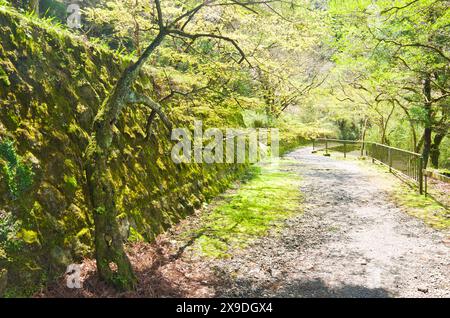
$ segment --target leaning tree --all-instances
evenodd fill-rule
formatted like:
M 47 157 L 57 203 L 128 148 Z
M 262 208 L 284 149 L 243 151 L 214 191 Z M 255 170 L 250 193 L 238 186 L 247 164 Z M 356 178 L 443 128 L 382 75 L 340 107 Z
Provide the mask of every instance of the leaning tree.
M 227 1 L 213 0 L 203 0 L 191 9 L 170 20 L 166 19 L 160 0 L 154 0 L 155 16 L 157 27 L 157 35 L 145 49 L 137 61 L 126 68 L 114 86 L 111 92 L 103 102 L 94 120 L 93 127 L 85 153 L 86 169 L 86 175 L 93 211 L 95 230 L 95 254 L 99 276 L 107 282 L 121 289 L 131 289 L 135 287 L 137 282 L 131 264 L 125 251 L 123 239 L 120 233 L 117 220 L 118 210 L 115 203 L 114 186 L 112 179 L 111 168 L 108 162 L 111 152 L 115 125 L 125 108 L 138 104 L 147 107 L 151 110 L 150 118 L 158 116 L 170 132 L 173 125 L 165 114 L 160 104 L 148 96 L 140 94 L 132 88 L 139 76 L 140 70 L 166 38 L 183 38 L 191 42 L 204 38 L 227 42 L 235 48 L 240 56 L 239 63 L 248 61 L 244 52 L 234 39 L 217 33 L 190 33 L 187 28 L 197 14 L 206 7 L 217 6 L 239 6 L 256 13 L 254 6 L 280 1 L 278 0 L 231 0 Z

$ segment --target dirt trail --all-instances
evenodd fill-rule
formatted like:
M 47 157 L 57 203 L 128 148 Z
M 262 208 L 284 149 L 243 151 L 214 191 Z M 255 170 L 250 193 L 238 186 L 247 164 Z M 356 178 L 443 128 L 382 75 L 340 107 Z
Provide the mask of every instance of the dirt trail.
M 288 158 L 296 160 L 288 167 L 293 173 L 297 173 L 303 177 L 304 214 L 289 220 L 281 234 L 259 240 L 230 260 L 219 261 L 216 265 L 230 283 L 216 291 L 219 296 L 288 297 L 450 297 L 450 248 L 444 244 L 447 234 L 432 229 L 419 220 L 408 215 L 388 199 L 388 193 L 394 184 L 392 177 L 381 174 L 373 169 L 365 169 L 355 161 L 345 161 L 311 154 L 311 148 L 304 148 L 290 154 Z

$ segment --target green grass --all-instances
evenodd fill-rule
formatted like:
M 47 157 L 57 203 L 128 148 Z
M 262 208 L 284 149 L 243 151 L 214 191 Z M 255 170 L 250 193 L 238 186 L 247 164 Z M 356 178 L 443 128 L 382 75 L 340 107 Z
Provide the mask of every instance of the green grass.
M 422 220 L 427 224 L 434 228 L 443 230 L 446 229 L 450 229 L 450 211 L 430 197 L 425 197 L 424 195 L 420 195 L 417 191 L 411 189 L 404 185 L 400 185 L 393 194 L 394 199 L 400 206 L 404 207 L 407 213 Z
M 201 221 L 202 226 L 188 236 L 198 237 L 194 244 L 194 249 L 207 256 L 219 258 L 229 256 L 229 250 L 236 248 L 244 248 L 255 239 L 268 234 L 269 230 L 278 228 L 282 225 L 282 221 L 294 214 L 301 211 L 301 197 L 299 189 L 300 178 L 295 173 L 282 171 L 290 161 L 280 160 L 270 165 L 261 167 L 254 167 L 250 175 L 240 188 L 232 192 L 227 193 L 220 201 L 215 203 L 211 212 L 203 217 Z
M 418 189 L 409 185 L 397 178 L 395 179 L 396 185 L 394 189 L 391 193 L 392 200 L 408 214 L 424 221 L 428 225 L 436 229 L 443 230 L 450 229 L 450 210 L 431 197 L 419 194 Z M 357 160 L 362 166 L 377 170 L 380 173 L 384 173 L 388 172 L 388 168 L 380 164 L 372 164 L 370 159 L 366 160 Z M 345 160 L 343 157 L 332 157 L 335 159 L 340 159 Z M 351 158 L 348 160 L 355 160 L 355 158 Z M 391 177 L 395 178 L 393 174 Z
M 396 183 L 397 184 L 391 195 L 392 199 L 401 207 L 403 208 L 406 213 L 422 220 L 428 225 L 436 229 L 443 230 L 450 229 L 450 211 L 445 206 L 434 199 L 432 197 L 419 194 L 418 188 L 416 186 L 412 187 L 404 182 L 397 178 Z M 381 172 L 387 172 L 388 168 L 382 165 L 377 164 L 373 165 L 370 161 L 363 163 L 373 167 Z

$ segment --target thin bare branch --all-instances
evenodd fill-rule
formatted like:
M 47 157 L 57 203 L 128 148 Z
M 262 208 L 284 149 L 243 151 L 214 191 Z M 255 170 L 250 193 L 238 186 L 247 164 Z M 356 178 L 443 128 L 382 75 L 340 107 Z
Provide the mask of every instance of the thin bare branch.
M 174 19 L 170 24 L 169 22 L 168 28 L 172 28 L 176 27 L 177 23 L 187 18 L 188 20 L 189 21 L 185 22 L 182 29 L 184 29 L 189 22 L 191 21 L 195 14 L 197 14 L 202 8 L 215 2 L 217 1 L 215 0 L 205 0 L 205 1 L 192 9 L 182 14 L 178 17 Z
M 241 55 L 241 59 L 238 62 L 239 64 L 245 61 L 251 66 L 251 64 L 248 60 L 245 53 L 235 40 L 228 37 L 216 34 L 200 33 L 192 34 L 176 29 L 168 29 L 167 32 L 168 35 L 176 35 L 178 36 L 187 38 L 193 41 L 194 41 L 200 38 L 209 38 L 222 40 L 231 43 L 239 53 Z
M 130 94 L 129 99 L 129 103 L 134 104 L 140 104 L 148 107 L 153 111 L 160 117 L 164 124 L 170 132 L 172 129 L 172 124 L 168 117 L 166 116 L 162 110 L 161 105 L 149 97 L 145 95 L 138 94 L 134 92 Z
M 418 2 L 420 0 L 414 0 L 402 6 L 395 6 L 385 10 L 381 11 L 381 14 L 385 14 L 395 10 L 396 12 L 404 9 L 407 8 L 412 5 Z
M 158 24 L 161 30 L 165 28 L 164 27 L 163 15 L 161 7 L 160 0 L 155 0 L 155 4 L 157 12 L 158 20 Z

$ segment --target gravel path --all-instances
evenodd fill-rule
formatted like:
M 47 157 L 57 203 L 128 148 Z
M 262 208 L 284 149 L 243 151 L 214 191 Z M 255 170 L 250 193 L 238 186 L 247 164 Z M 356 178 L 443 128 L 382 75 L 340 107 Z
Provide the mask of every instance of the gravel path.
M 214 261 L 214 266 L 226 284 L 216 289 L 216 296 L 233 297 L 441 297 L 450 297 L 450 247 L 444 243 L 448 234 L 431 229 L 421 221 L 408 215 L 395 206 L 388 198 L 388 192 L 397 182 L 389 175 L 380 173 L 373 169 L 364 168 L 357 162 L 349 160 L 345 161 L 311 154 L 311 148 L 304 148 L 290 154 L 288 158 L 296 160 L 286 168 L 302 176 L 303 184 L 301 190 L 304 196 L 304 213 L 287 221 L 285 229 L 280 233 L 260 239 L 247 249 L 236 253 L 232 259 Z
M 186 219 L 167 233 L 160 235 L 154 243 L 139 243 L 129 246 L 129 254 L 139 280 L 139 285 L 136 291 L 121 293 L 101 282 L 96 274 L 95 261 L 87 259 L 82 266 L 82 290 L 67 289 L 64 279 L 40 293 L 38 297 L 272 297 L 450 297 L 450 258 L 449 233 L 436 231 L 399 209 L 389 198 L 389 194 L 399 182 L 390 174 L 352 160 L 340 160 L 311 154 L 311 148 L 304 148 L 290 154 L 279 168 L 299 175 L 302 180 L 301 192 L 304 199 L 297 216 L 287 220 L 282 230 L 257 240 L 245 249 L 232 251 L 233 258 L 217 260 L 199 256 L 182 235 L 188 229 L 201 225 L 201 210 Z

